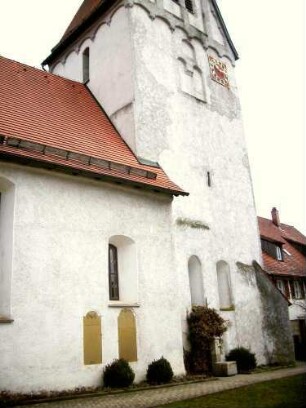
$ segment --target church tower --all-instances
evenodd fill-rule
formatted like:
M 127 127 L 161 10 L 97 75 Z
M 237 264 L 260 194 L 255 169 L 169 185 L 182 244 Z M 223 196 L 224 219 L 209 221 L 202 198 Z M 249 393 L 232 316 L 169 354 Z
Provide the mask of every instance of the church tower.
M 238 265 L 251 265 L 254 260 L 260 263 L 260 253 L 257 223 L 250 172 L 234 70 L 238 56 L 222 18 L 216 0 L 85 0 L 61 40 L 44 62 L 52 73 L 85 83 L 141 163 L 159 164 L 173 181 L 189 193 L 189 197 L 175 197 L 172 206 L 172 222 L 173 250 L 178 280 L 178 292 L 182 314 L 182 332 L 185 333 L 185 317 L 192 304 L 206 304 L 217 309 L 230 324 L 225 343 L 226 351 L 238 345 L 248 347 L 257 354 L 259 364 L 264 362 L 264 344 L 259 306 L 260 299 L 254 276 Z

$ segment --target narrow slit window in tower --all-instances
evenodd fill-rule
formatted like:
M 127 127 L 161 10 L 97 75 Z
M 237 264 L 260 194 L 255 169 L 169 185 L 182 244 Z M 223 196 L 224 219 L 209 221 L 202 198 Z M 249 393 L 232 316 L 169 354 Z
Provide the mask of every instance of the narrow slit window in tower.
M 89 81 L 89 49 L 88 47 L 84 50 L 83 55 L 83 83 L 85 83 Z

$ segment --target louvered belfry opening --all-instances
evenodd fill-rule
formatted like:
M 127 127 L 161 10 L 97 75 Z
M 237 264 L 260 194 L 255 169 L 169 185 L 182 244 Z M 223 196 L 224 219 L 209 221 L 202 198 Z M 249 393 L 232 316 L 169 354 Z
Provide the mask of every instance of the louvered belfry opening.
M 193 2 L 193 0 L 185 0 L 185 6 L 187 10 L 191 13 L 194 13 Z

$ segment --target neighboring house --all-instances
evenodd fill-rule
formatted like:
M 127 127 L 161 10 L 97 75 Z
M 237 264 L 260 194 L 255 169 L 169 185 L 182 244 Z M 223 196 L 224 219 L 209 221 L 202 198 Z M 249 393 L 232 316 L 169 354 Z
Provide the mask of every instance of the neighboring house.
M 271 212 L 272 216 L 271 220 L 260 217 L 258 218 L 262 249 L 264 269 L 269 275 L 277 287 L 289 301 L 289 315 L 294 342 L 296 359 L 306 359 L 306 328 L 305 324 L 306 314 L 306 237 L 294 227 L 280 222 L 279 211 L 274 207 Z
M 164 355 L 170 362 L 176 375 L 185 374 L 183 348 L 188 346 L 186 335 L 186 312 L 195 304 L 212 306 L 229 322 L 224 341 L 226 351 L 240 345 L 252 349 L 259 364 L 267 363 L 267 357 L 290 359 L 292 341 L 285 329 L 277 335 L 277 316 L 266 323 L 272 308 L 263 306 L 265 293 L 273 293 L 283 305 L 288 322 L 286 302 L 267 278 L 260 286 L 253 263 L 261 260 L 257 221 L 234 69 L 237 56 L 215 0 L 140 0 L 85 0 L 62 38 L 45 62 L 51 72 L 43 71 L 0 57 L 0 188 L 1 195 L 0 232 L 0 389 L 29 393 L 44 390 L 59 390 L 100 385 L 103 367 L 119 356 L 129 361 L 136 373 L 136 381 L 143 379 L 149 362 Z

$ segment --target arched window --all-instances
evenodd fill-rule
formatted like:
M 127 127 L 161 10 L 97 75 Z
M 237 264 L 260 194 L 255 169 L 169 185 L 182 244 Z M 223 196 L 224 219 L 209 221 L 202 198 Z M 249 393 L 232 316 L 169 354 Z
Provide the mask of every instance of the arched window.
M 84 83 L 88 82 L 90 78 L 89 69 L 89 60 L 90 56 L 89 49 L 88 47 L 84 50 L 83 55 L 83 81 Z
M 188 262 L 188 270 L 190 290 L 191 300 L 191 304 L 194 305 L 204 305 L 203 283 L 202 276 L 201 264 L 197 256 L 191 256 Z
M 233 307 L 233 303 L 232 299 L 230 279 L 230 270 L 229 265 L 225 262 L 220 260 L 217 264 L 217 277 L 218 285 L 219 299 L 219 303 L 220 309 L 228 309 Z
M 109 299 L 111 300 L 129 303 L 134 303 L 138 301 L 138 286 L 137 271 L 136 248 L 135 242 L 131 238 L 121 235 L 111 236 L 109 243 Z
M 183 92 L 188 94 L 200 100 L 204 101 L 206 100 L 205 93 L 205 89 L 203 80 L 203 76 L 202 72 L 197 63 L 195 50 L 193 46 L 190 42 L 185 39 L 183 39 L 181 43 L 181 48 L 179 52 L 178 63 L 180 83 L 180 87 Z
M 117 249 L 115 245 L 109 244 L 109 296 L 110 300 L 119 300 L 119 288 L 118 269 L 118 260 Z

